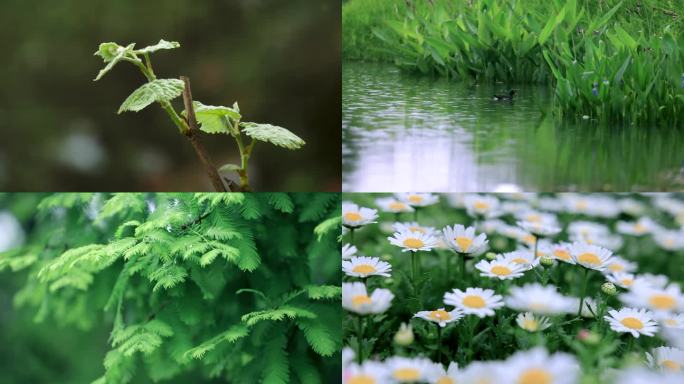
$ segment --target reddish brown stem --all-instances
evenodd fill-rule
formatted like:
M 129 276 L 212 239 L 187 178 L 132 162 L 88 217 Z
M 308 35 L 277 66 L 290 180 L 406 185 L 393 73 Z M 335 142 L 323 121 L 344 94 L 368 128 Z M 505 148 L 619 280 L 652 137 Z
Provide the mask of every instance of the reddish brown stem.
M 199 130 L 192 102 L 192 96 L 189 78 L 185 76 L 181 76 L 181 79 L 184 83 L 183 97 L 186 113 L 186 119 L 189 129 L 184 132 L 185 136 L 189 139 L 196 153 L 203 165 L 208 176 L 209 177 L 214 188 L 218 192 L 230 192 L 230 189 L 224 185 L 218 172 L 211 160 L 208 153 L 199 138 Z

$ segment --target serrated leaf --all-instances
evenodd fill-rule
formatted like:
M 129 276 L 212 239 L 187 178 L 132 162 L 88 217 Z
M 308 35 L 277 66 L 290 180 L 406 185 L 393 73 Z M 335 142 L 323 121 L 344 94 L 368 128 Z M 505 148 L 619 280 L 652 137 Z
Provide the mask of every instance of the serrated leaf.
M 287 129 L 281 127 L 268 124 L 262 124 L 246 122 L 247 123 L 240 123 L 243 132 L 247 135 L 257 140 L 271 143 L 278 146 L 293 150 L 301 148 L 306 142 Z
M 152 53 L 164 49 L 174 49 L 180 47 L 180 43 L 174 41 L 170 42 L 163 39 L 161 39 L 158 43 L 154 45 L 148 46 L 139 50 L 134 51 L 139 54 Z
M 131 58 L 135 58 L 133 50 L 135 43 L 130 44 L 124 48 L 115 43 L 110 42 L 100 44 L 99 48 L 95 55 L 102 57 L 105 63 L 108 63 L 106 67 L 100 71 L 94 81 L 98 81 L 100 79 L 108 72 L 119 62 L 127 57 L 128 54 Z
M 238 121 L 242 118 L 239 112 L 231 108 L 223 106 L 219 106 L 205 105 L 200 102 L 194 101 L 193 106 L 197 121 L 200 125 L 200 129 L 204 132 L 213 134 L 220 133 L 226 133 L 231 134 L 230 127 L 226 118 L 229 118 Z M 182 111 L 185 116 L 187 111 Z
M 183 80 L 175 79 L 158 79 L 143 85 L 134 91 L 123 103 L 119 109 L 118 113 L 125 111 L 132 111 L 136 112 L 141 110 L 156 101 L 169 101 L 174 99 L 182 94 L 184 86 Z

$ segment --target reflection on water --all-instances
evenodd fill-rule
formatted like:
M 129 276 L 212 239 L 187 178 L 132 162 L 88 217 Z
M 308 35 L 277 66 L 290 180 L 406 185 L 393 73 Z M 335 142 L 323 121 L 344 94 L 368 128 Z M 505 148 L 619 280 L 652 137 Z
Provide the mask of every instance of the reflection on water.
M 678 130 L 637 127 L 599 127 L 591 120 L 579 125 L 556 124 L 542 114 L 551 104 L 551 92 L 544 87 L 516 86 L 518 93 L 514 102 L 494 102 L 491 96 L 507 87 L 503 84 L 498 86 L 477 86 L 444 80 L 404 75 L 391 65 L 360 63 L 343 63 L 343 190 L 353 192 L 392 191 L 485 191 L 521 189 L 528 191 L 609 190 L 649 190 L 682 189 L 682 177 L 678 174 L 684 160 L 684 132 Z

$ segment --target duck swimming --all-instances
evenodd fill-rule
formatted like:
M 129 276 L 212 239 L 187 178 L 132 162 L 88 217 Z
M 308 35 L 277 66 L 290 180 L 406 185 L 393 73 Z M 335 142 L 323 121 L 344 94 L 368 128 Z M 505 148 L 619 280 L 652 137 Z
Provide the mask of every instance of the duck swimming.
M 493 97 L 494 100 L 513 100 L 514 94 L 515 96 L 516 91 L 512 89 L 508 94 L 495 94 Z

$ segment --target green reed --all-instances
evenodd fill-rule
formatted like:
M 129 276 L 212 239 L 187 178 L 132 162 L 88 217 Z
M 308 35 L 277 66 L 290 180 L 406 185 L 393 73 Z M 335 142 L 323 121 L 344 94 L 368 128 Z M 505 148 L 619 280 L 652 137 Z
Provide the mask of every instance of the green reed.
M 680 33 L 684 28 L 684 17 L 671 10 L 673 3 L 666 1 L 602 1 L 572 0 L 568 1 L 434 0 L 405 0 L 386 3 L 385 9 L 392 7 L 394 17 L 385 15 L 383 23 L 373 29 L 375 51 L 385 52 L 399 67 L 409 71 L 477 82 L 501 82 L 511 85 L 518 83 L 548 83 L 555 88 L 554 112 L 569 119 L 596 119 L 601 121 L 643 123 L 665 122 L 669 125 L 682 125 L 684 113 L 684 36 Z M 345 6 L 344 19 L 353 20 L 351 4 L 377 2 L 372 0 L 350 0 Z M 345 38 L 359 30 L 344 30 Z

